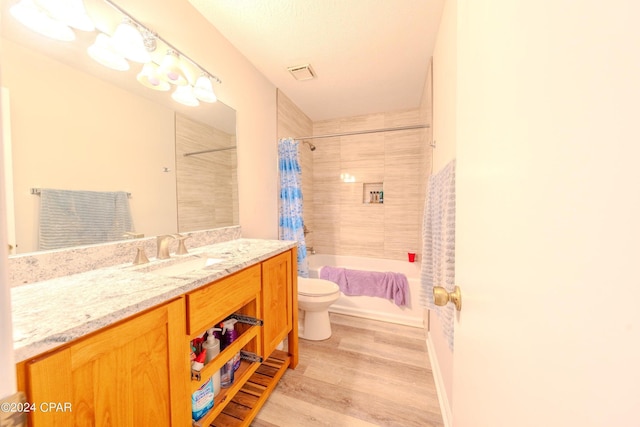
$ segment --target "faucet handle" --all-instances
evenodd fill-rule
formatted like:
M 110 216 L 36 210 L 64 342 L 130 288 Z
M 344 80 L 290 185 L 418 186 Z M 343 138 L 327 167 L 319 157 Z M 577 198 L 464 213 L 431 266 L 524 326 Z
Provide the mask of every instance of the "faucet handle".
M 133 262 L 134 265 L 149 263 L 149 260 L 144 249 L 145 248 L 141 246 L 137 248 L 137 253 L 135 258 Z
M 181 255 L 188 254 L 188 251 L 185 245 L 185 240 L 191 237 L 192 236 L 183 236 L 179 234 L 177 234 L 174 236 L 178 239 L 179 243 L 178 250 L 177 248 L 176 254 Z

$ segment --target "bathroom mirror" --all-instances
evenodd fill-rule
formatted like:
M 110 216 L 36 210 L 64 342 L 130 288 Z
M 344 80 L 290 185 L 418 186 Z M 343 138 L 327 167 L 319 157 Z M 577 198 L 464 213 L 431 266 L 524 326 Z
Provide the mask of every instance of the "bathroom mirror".
M 15 219 L 9 227 L 9 238 L 18 244 L 13 253 L 22 254 L 38 250 L 38 222 L 39 196 L 32 193 L 32 189 L 48 188 L 96 191 L 123 191 L 128 192 L 135 233 L 144 237 L 238 225 L 238 212 L 236 142 L 236 113 L 222 102 L 202 103 L 196 107 L 187 107 L 172 100 L 171 93 L 151 90 L 138 83 L 136 77 L 143 65 L 132 62 L 129 71 L 115 71 L 98 64 L 87 55 L 86 48 L 94 42 L 98 32 L 75 31 L 76 41 L 62 42 L 46 38 L 22 26 L 9 14 L 9 7 L 17 2 L 2 0 L 0 56 L 2 62 L 3 118 L 11 126 L 4 143 L 11 149 L 11 161 L 3 166 L 12 171 L 9 183 L 7 207 L 15 213 Z M 84 0 L 87 11 L 100 29 L 115 25 L 112 9 L 100 0 Z M 202 155 L 190 153 L 210 150 Z

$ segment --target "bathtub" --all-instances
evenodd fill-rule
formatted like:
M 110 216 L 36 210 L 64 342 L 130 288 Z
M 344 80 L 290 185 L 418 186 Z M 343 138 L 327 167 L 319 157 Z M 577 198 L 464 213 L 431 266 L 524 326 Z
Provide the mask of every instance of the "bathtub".
M 342 294 L 336 303 L 329 308 L 330 312 L 350 315 L 416 327 L 423 327 L 423 309 L 420 304 L 420 264 L 403 261 L 363 257 L 320 254 L 313 254 L 308 257 L 310 277 L 319 277 L 321 268 L 325 266 L 339 267 L 357 270 L 380 271 L 389 271 L 406 274 L 409 285 L 408 305 L 400 308 L 390 300 L 382 298 L 366 296 L 346 296 Z

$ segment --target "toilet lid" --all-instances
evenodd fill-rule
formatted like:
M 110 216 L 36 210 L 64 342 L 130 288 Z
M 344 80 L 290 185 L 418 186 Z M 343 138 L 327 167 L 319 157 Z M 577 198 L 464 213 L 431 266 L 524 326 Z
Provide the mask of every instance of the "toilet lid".
M 306 278 L 298 277 L 298 294 L 306 296 L 324 296 L 334 294 L 340 290 L 337 284 L 333 282 L 327 280 L 314 278 Z

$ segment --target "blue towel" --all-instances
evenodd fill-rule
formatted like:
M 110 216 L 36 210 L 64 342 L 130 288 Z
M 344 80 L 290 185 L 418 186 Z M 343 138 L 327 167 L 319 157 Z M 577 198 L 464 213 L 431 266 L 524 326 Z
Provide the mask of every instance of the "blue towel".
M 384 272 L 353 270 L 337 267 L 325 266 L 321 268 L 320 277 L 322 279 L 329 280 L 337 284 L 345 295 L 354 296 L 368 296 L 379 297 L 391 300 L 398 306 L 407 306 L 409 286 L 407 278 L 404 274 L 392 272 Z
M 39 224 L 39 250 L 45 250 L 122 240 L 125 232 L 134 232 L 127 192 L 111 192 L 81 191 L 50 189 L 41 189 Z

